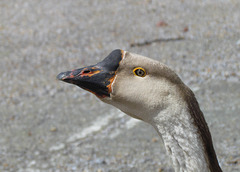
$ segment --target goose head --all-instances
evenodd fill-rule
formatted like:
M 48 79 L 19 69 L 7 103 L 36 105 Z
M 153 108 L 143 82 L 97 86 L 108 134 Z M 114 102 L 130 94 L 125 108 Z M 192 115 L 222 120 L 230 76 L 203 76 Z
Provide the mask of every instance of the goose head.
M 162 138 L 167 151 L 171 158 L 176 171 L 206 171 L 217 172 L 221 171 L 216 156 L 213 146 L 211 136 L 206 122 L 193 93 L 181 80 L 175 72 L 165 65 L 159 62 L 143 56 L 117 49 L 112 52 L 102 61 L 97 64 L 70 71 L 60 73 L 57 78 L 65 82 L 74 84 L 94 94 L 101 100 L 116 107 L 130 116 L 137 119 L 142 120 L 152 125 L 158 132 Z
M 173 98 L 179 99 L 177 93 L 177 85 L 182 85 L 183 83 L 175 73 L 165 65 L 155 60 L 139 55 L 118 49 L 113 51 L 102 61 L 97 64 L 70 71 L 60 73 L 57 78 L 62 81 L 74 84 L 94 94 L 101 100 L 116 107 L 130 116 L 147 122 L 151 122 L 157 112 L 166 108 Z

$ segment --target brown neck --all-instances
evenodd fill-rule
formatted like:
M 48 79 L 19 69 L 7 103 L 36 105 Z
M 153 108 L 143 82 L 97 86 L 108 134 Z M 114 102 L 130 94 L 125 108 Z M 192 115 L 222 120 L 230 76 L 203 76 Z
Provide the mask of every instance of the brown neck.
M 201 137 L 207 161 L 208 161 L 208 165 L 211 172 L 222 172 L 221 168 L 220 168 L 212 142 L 212 138 L 208 127 L 202 112 L 199 107 L 199 105 L 196 99 L 194 94 L 189 88 L 185 88 L 186 92 L 184 94 L 185 101 L 187 102 L 189 112 L 193 119 L 194 123 L 194 125 L 198 128 L 199 134 Z

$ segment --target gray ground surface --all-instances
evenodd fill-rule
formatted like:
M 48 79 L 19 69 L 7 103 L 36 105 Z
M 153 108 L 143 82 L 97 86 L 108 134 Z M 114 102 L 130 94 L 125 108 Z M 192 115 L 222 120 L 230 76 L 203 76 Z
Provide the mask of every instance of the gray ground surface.
M 0 171 L 36 172 L 41 171 L 51 172 L 60 171 L 110 171 L 172 171 L 162 143 L 151 126 L 131 119 L 112 107 L 101 102 L 94 96 L 74 86 L 57 81 L 55 77 L 59 72 L 96 63 L 107 55 L 114 49 L 119 48 L 154 58 L 172 67 L 180 76 L 195 92 L 210 128 L 212 134 L 217 155 L 223 170 L 227 172 L 240 171 L 240 44 L 240 0 L 210 0 L 202 1 L 196 0 L 186 1 L 172 0 L 166 1 L 148 0 L 134 1 L 126 0 L 120 1 L 100 0 L 96 1 L 52 0 L 47 1 L 39 0 L 0 0 L 0 7 L 0 142 Z M 185 38 L 180 40 L 150 42 L 156 39 L 174 39 Z M 149 41 L 148 45 L 136 45 Z

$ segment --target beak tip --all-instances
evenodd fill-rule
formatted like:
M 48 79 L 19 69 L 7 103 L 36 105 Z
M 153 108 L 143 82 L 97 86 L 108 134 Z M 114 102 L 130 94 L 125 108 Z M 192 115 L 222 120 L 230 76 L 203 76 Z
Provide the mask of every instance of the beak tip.
M 62 72 L 60 73 L 55 77 L 59 80 L 64 80 L 64 79 L 66 76 L 66 72 Z

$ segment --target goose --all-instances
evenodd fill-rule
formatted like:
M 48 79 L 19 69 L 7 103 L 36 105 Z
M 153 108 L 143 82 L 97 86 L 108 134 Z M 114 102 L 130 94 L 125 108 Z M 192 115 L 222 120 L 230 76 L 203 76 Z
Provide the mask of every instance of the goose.
M 173 70 L 158 61 L 136 54 L 118 49 L 113 51 L 103 60 L 97 64 L 61 73 L 57 75 L 57 79 L 69 83 L 74 84 L 96 95 L 101 100 L 116 107 L 131 117 L 141 120 L 153 126 L 161 137 L 167 153 L 168 154 L 176 172 L 220 172 L 222 171 L 219 165 L 213 145 L 211 135 L 205 119 L 193 92 L 187 87 Z

